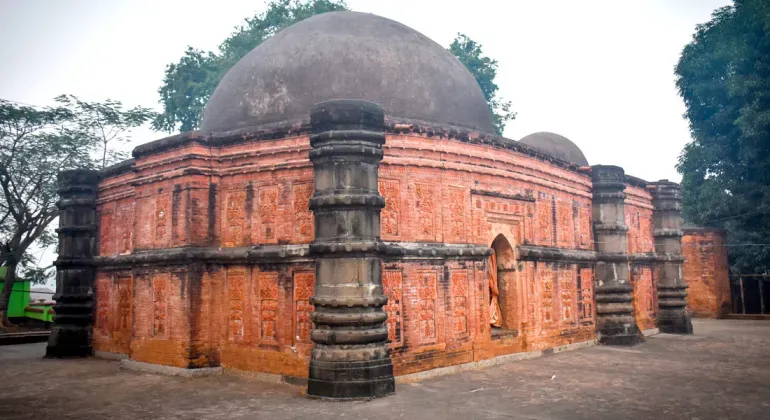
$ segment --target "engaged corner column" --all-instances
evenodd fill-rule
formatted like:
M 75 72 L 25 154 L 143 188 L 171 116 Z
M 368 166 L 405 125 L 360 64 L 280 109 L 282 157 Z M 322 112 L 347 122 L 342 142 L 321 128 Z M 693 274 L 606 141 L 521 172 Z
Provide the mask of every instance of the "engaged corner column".
M 79 357 L 92 355 L 92 334 L 93 302 L 92 291 L 95 274 L 93 262 L 96 246 L 96 195 L 100 172 L 88 170 L 71 170 L 58 173 L 58 192 L 61 198 L 57 204 L 59 211 L 59 227 L 57 231 L 59 236 L 56 278 L 57 282 L 54 309 L 53 326 L 46 350 L 46 357 Z
M 682 194 L 680 185 L 666 180 L 662 180 L 657 182 L 649 183 L 647 188 L 653 197 L 653 209 L 655 249 L 658 259 L 658 328 L 663 333 L 692 334 L 693 330 L 690 317 L 686 309 L 687 286 L 682 276 L 682 264 L 683 260 L 681 244 L 682 232 L 681 228 Z
M 629 267 L 626 235 L 628 228 L 625 222 L 624 200 L 625 178 L 624 170 L 616 166 L 594 165 L 591 170 L 593 193 L 593 217 L 597 256 L 595 268 L 596 281 L 595 294 L 597 321 L 600 343 L 612 345 L 632 345 L 643 341 L 633 313 L 633 288 L 629 280 Z
M 310 254 L 315 257 L 316 273 L 315 294 L 312 299 L 315 309 L 312 318 L 315 325 L 310 337 L 316 345 L 312 352 L 309 371 L 308 396 L 338 399 L 374 398 L 392 394 L 395 390 L 392 363 L 386 341 L 388 334 L 384 322 L 388 319 L 383 307 L 387 300 L 383 293 L 381 278 L 380 212 L 386 203 L 378 191 L 378 166 L 383 157 L 384 119 L 382 108 L 371 102 L 356 100 L 333 100 L 316 104 L 311 113 L 312 132 L 310 158 L 314 167 L 315 193 L 309 204 L 315 216 L 315 240 L 310 246 Z

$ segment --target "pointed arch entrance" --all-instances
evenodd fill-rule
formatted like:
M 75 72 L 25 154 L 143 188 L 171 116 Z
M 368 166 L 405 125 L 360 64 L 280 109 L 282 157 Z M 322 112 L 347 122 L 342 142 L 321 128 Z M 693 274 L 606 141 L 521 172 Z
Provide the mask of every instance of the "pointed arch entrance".
M 493 337 L 497 335 L 509 335 L 519 329 L 518 301 L 515 251 L 511 243 L 505 235 L 499 233 L 492 242 L 491 247 L 494 251 L 490 257 L 489 291 L 490 295 L 490 318 L 491 330 Z

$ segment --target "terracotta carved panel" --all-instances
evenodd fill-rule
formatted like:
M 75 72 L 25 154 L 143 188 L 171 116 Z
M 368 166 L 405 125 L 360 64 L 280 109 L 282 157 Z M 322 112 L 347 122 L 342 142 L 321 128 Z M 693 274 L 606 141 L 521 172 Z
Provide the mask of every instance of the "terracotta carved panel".
M 167 327 L 168 293 L 169 274 L 155 274 L 152 279 L 153 303 L 153 336 L 165 336 L 167 333 Z
M 259 317 L 260 323 L 260 339 L 263 343 L 272 344 L 277 344 L 278 300 L 279 296 L 278 287 L 278 273 L 274 272 L 261 272 L 258 276 L 260 311 Z
M 474 197 L 472 200 L 472 221 L 473 241 L 477 243 L 482 243 L 486 242 L 488 236 L 489 228 L 488 224 L 486 222 L 486 218 L 483 206 L 483 200 L 479 197 Z
M 264 187 L 259 189 L 258 198 L 258 213 L 260 221 L 259 226 L 259 243 L 277 243 L 278 239 L 278 214 L 279 186 Z
M 111 282 L 109 276 L 99 276 L 97 280 L 96 289 L 97 293 L 96 312 L 96 329 L 100 335 L 106 336 L 110 336 L 110 319 L 109 315 L 110 301 L 110 294 Z
M 384 197 L 386 204 L 381 213 L 381 235 L 383 239 L 388 240 L 396 239 L 400 237 L 401 200 L 400 191 L 400 186 L 399 181 L 391 180 L 384 180 L 380 179 L 378 183 L 379 192 Z
M 589 268 L 581 268 L 579 272 L 579 317 L 581 322 L 593 322 L 594 309 L 593 274 L 593 270 Z
M 167 193 L 156 197 L 155 216 L 155 239 L 159 242 L 164 242 L 168 240 L 170 236 L 170 227 L 172 214 L 171 213 L 171 206 L 170 197 Z
M 122 331 L 131 331 L 132 294 L 132 281 L 130 277 L 121 277 L 118 281 L 118 291 L 119 295 L 118 306 L 118 321 L 117 330 Z
M 390 341 L 391 347 L 398 347 L 403 345 L 403 331 L 402 316 L 403 312 L 402 301 L 402 272 L 395 270 L 385 270 L 382 275 L 382 279 L 384 295 L 388 298 L 388 303 L 382 308 L 388 315 L 388 319 L 386 323 L 388 330 L 388 337 Z
M 124 205 L 119 208 L 118 213 L 116 238 L 117 242 L 117 252 L 121 254 L 126 254 L 131 253 L 133 245 L 132 241 L 133 235 L 133 229 L 134 213 L 132 205 Z
M 489 325 L 489 316 L 490 312 L 489 307 L 490 302 L 489 293 L 489 268 L 487 262 L 480 263 L 476 263 L 475 276 L 475 287 L 478 287 L 477 292 L 479 297 L 476 299 L 478 312 L 476 318 L 479 321 L 475 323 L 478 327 L 478 334 L 485 334 Z
M 576 309 L 575 282 L 575 274 L 573 270 L 569 268 L 560 268 L 558 272 L 559 282 L 560 307 L 561 311 L 561 322 L 570 324 L 575 322 Z
M 450 275 L 451 290 L 452 296 L 452 318 L 455 337 L 461 338 L 469 336 L 468 303 L 468 275 L 467 271 L 453 271 Z
M 554 242 L 553 233 L 553 204 L 551 198 L 547 196 L 543 196 L 542 198 L 538 199 L 536 204 L 537 218 L 537 223 L 535 227 L 538 243 L 539 244 L 545 246 L 553 246 Z
M 445 233 L 445 242 L 461 243 L 465 241 L 465 207 L 466 195 L 464 190 L 459 188 L 449 188 L 447 192 L 446 197 L 448 208 L 448 214 L 446 218 Z
M 224 238 L 224 247 L 234 247 L 246 245 L 245 231 L 246 227 L 246 191 L 235 191 L 227 194 L 225 201 L 225 206 L 224 223 L 225 227 Z
M 294 229 L 295 239 L 301 242 L 309 242 L 313 240 L 314 234 L 314 219 L 313 214 L 309 208 L 309 201 L 313 194 L 314 190 L 313 183 L 306 183 L 294 184 L 292 187 L 292 205 L 294 216 Z
M 542 318 L 544 323 L 551 323 L 555 320 L 554 313 L 554 297 L 555 292 L 554 281 L 555 273 L 553 269 L 544 265 L 538 265 L 538 273 L 541 279 L 541 284 Z
M 114 244 L 113 232 L 114 230 L 113 226 L 114 216 L 111 212 L 103 212 L 100 216 L 99 227 L 100 231 L 99 244 L 99 255 L 112 255 L 115 251 L 113 246 Z
M 244 314 L 245 300 L 244 291 L 246 279 L 246 273 L 242 271 L 231 271 L 227 273 L 228 289 L 229 331 L 228 337 L 231 342 L 240 342 L 244 337 Z
M 415 234 L 417 239 L 433 241 L 436 237 L 435 232 L 435 209 L 436 203 L 435 198 L 435 187 L 432 185 L 415 183 L 416 230 Z
M 436 310 L 437 289 L 437 273 L 434 271 L 419 273 L 417 292 L 418 296 L 419 320 L 419 334 L 421 344 L 428 344 L 435 343 L 437 339 Z
M 313 272 L 298 272 L 294 274 L 294 297 L 296 318 L 295 327 L 295 339 L 299 342 L 310 342 L 310 333 L 313 327 L 311 317 L 314 307 L 308 302 L 314 293 L 315 275 Z
M 538 294 L 537 281 L 535 274 L 535 265 L 532 261 L 525 264 L 525 276 L 527 284 L 527 318 L 530 331 L 533 331 L 538 322 L 538 311 L 537 298 Z
M 572 207 L 570 202 L 564 201 L 559 201 L 556 206 L 557 228 L 557 246 L 561 248 L 572 248 L 575 234 L 574 231 L 574 224 Z
M 578 229 L 576 229 L 577 234 L 577 238 L 578 244 L 580 248 L 587 248 L 591 246 L 591 208 L 586 206 L 579 206 L 578 209 Z

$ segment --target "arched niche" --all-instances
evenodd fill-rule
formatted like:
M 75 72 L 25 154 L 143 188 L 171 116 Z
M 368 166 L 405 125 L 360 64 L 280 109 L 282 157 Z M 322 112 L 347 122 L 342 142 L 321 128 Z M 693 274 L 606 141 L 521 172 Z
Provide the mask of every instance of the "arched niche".
M 499 304 L 501 324 L 499 327 L 492 326 L 491 331 L 493 338 L 503 336 L 515 335 L 520 328 L 520 312 L 522 296 L 520 296 L 520 290 L 516 268 L 516 258 L 514 246 L 504 234 L 497 234 L 490 247 L 494 250 L 495 267 L 490 267 L 490 271 L 495 269 L 498 295 L 497 299 Z M 490 285 L 490 297 L 493 293 L 491 284 Z M 495 280 L 491 277 L 490 281 Z

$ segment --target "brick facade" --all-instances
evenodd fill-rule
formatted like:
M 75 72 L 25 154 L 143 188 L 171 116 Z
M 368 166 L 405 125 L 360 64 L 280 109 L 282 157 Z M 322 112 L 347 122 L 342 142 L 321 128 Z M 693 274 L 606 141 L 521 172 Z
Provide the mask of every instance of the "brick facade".
M 314 266 L 304 247 L 314 239 L 314 220 L 307 204 L 313 193 L 313 169 L 308 158 L 308 135 L 300 131 L 257 141 L 244 136 L 217 142 L 194 132 L 167 139 L 165 147 L 138 149 L 129 170 L 113 171 L 101 181 L 98 194 L 99 252 L 93 344 L 96 350 L 127 354 L 132 360 L 182 367 L 217 366 L 306 378 L 309 359 Z M 584 170 L 511 149 L 421 133 L 389 131 L 379 172 L 379 190 L 386 202 L 381 214 L 381 238 L 390 243 L 490 246 L 501 234 L 510 246 L 510 256 L 498 262 L 500 297 L 505 332 L 493 335 L 489 323 L 489 266 L 485 260 L 443 255 L 386 256 L 382 267 L 389 339 L 395 374 L 400 375 L 503 355 L 595 339 L 594 274 L 592 260 L 520 257 L 520 246 L 592 255 L 594 249 L 591 178 Z M 652 198 L 641 186 L 627 185 L 628 254 L 652 254 Z M 655 326 L 655 274 L 650 264 L 632 264 L 635 314 L 641 330 Z M 208 260 L 193 264 L 176 262 L 164 253 L 206 249 Z M 250 252 L 267 252 L 277 248 L 290 253 L 252 259 Z
M 688 292 L 688 310 L 695 316 L 701 317 L 718 318 L 729 312 L 731 299 L 730 290 L 726 235 L 725 231 L 717 229 L 691 228 L 684 230 L 684 235 L 682 239 L 683 254 L 685 258 L 682 269 L 684 277 L 689 287 Z

